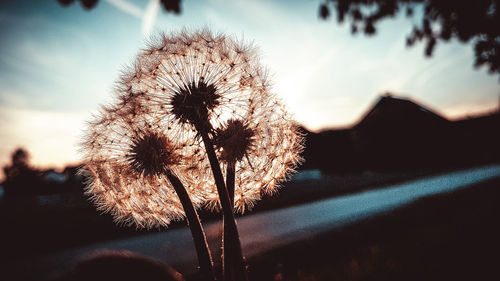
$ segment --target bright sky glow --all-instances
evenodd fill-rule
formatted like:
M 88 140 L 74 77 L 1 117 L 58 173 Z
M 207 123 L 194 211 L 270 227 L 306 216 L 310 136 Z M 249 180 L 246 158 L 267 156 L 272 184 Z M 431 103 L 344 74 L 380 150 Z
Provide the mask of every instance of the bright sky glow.
M 338 25 L 335 20 L 321 21 L 317 15 L 319 1 L 309 0 L 280 1 L 252 0 L 183 0 L 183 13 L 179 16 L 167 13 L 159 6 L 159 0 L 101 0 L 93 10 L 86 11 L 77 3 L 67 7 L 60 6 L 56 0 L 33 1 L 3 1 L 0 5 L 0 121 L 0 166 L 9 163 L 11 151 L 20 146 L 27 148 L 37 166 L 60 166 L 78 162 L 78 144 L 84 122 L 97 110 L 99 105 L 110 101 L 113 84 L 123 66 L 131 62 L 136 52 L 145 44 L 147 36 L 156 32 L 208 26 L 255 43 L 261 51 L 263 64 L 267 66 L 273 78 L 275 91 L 286 102 L 298 121 L 313 130 L 353 125 L 380 94 L 388 91 L 411 98 L 431 107 L 450 119 L 493 110 L 498 106 L 499 90 L 498 75 L 488 75 L 485 69 L 473 70 L 473 52 L 471 46 L 457 43 L 439 44 L 430 60 L 423 56 L 423 45 L 405 48 L 405 36 L 410 32 L 412 19 L 400 18 L 383 22 L 374 37 L 368 38 L 362 35 L 351 36 L 348 25 Z

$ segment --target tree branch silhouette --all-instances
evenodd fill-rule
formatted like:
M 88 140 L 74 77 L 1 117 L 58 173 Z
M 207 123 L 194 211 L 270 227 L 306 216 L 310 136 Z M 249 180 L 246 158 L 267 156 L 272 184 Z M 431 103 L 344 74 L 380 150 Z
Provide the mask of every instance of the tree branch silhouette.
M 486 66 L 490 73 L 500 73 L 500 24 L 500 0 L 457 1 L 453 0 L 325 0 L 319 6 L 319 16 L 325 20 L 330 17 L 332 9 L 336 11 L 337 21 L 341 23 L 347 20 L 351 26 L 351 31 L 354 35 L 360 31 L 369 36 L 376 34 L 376 25 L 381 19 L 392 18 L 403 11 L 407 17 L 415 17 L 417 13 L 413 13 L 416 8 L 423 8 L 420 23 L 414 26 L 406 40 L 406 46 L 412 46 L 418 42 L 425 42 L 425 56 L 430 57 L 438 42 L 446 42 L 454 38 L 464 43 L 472 42 L 475 53 L 475 67 Z

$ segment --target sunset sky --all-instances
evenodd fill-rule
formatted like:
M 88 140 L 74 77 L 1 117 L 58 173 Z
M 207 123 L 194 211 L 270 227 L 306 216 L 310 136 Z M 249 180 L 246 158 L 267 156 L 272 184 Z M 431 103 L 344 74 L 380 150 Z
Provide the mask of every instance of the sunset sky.
M 424 58 L 422 44 L 409 48 L 405 48 L 405 38 L 418 18 L 410 19 L 401 17 L 379 23 L 377 34 L 371 38 L 363 35 L 351 36 L 348 24 L 339 25 L 335 20 L 322 21 L 318 17 L 319 0 L 270 1 L 262 0 L 184 0 L 180 16 L 165 12 L 159 5 L 159 0 L 101 0 L 93 10 L 86 11 L 77 3 L 67 7 L 60 6 L 56 0 L 34 1 L 2 1 L 0 5 L 0 166 L 8 163 L 13 149 L 22 146 L 30 152 L 34 164 L 39 167 L 61 166 L 79 161 L 78 144 L 84 124 L 99 105 L 110 101 L 113 84 L 124 65 L 131 63 L 139 49 L 144 46 L 149 35 L 161 31 L 177 30 L 183 27 L 196 28 L 205 26 L 254 42 L 259 48 L 263 62 L 272 74 L 275 92 L 285 101 L 298 122 L 313 130 L 349 126 L 355 123 L 381 93 L 390 92 L 416 100 L 449 118 L 458 118 L 493 110 L 498 107 L 500 91 L 498 75 L 489 75 L 484 68 L 476 69 L 472 67 L 474 59 L 472 46 L 458 43 L 438 44 L 432 58 Z

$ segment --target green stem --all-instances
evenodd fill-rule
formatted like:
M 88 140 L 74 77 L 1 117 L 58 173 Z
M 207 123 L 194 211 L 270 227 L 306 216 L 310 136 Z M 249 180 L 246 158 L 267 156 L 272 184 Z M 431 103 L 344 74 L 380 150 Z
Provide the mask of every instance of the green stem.
M 240 241 L 232 206 L 220 167 L 213 145 L 212 140 L 210 139 L 206 130 L 198 130 L 201 135 L 211 167 L 218 192 L 219 198 L 222 208 L 224 219 L 224 224 L 227 229 L 227 233 L 231 235 L 225 239 L 225 247 L 230 245 L 235 255 L 235 276 L 226 276 L 224 272 L 224 280 L 230 280 L 247 281 L 248 278 L 242 253 Z
M 188 224 L 190 228 L 198 258 L 201 274 L 208 280 L 216 280 L 211 254 L 208 245 L 205 234 L 197 213 L 188 194 L 181 181 L 171 172 L 167 172 L 166 175 L 174 188 L 180 200 L 187 218 Z

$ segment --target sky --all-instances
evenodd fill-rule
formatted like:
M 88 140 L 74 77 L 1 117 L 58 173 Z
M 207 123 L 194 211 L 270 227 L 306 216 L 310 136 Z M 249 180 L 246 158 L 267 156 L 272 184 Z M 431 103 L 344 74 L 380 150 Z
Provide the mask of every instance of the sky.
M 346 127 L 355 124 L 380 95 L 387 92 L 412 99 L 451 119 L 455 119 L 492 111 L 498 108 L 500 91 L 498 75 L 489 75 L 485 68 L 473 69 L 474 58 L 472 46 L 454 41 L 444 44 L 438 44 L 432 58 L 425 58 L 422 43 L 408 49 L 405 45 L 405 38 L 418 18 L 408 19 L 403 16 L 381 22 L 375 36 L 351 35 L 349 24 L 340 25 L 334 19 L 325 21 L 318 17 L 319 0 L 231 0 L 183 0 L 181 15 L 169 14 L 161 8 L 158 0 L 100 0 L 95 8 L 89 11 L 83 9 L 78 2 L 63 8 L 56 0 L 18 1 L 0 2 L 0 167 L 10 162 L 10 155 L 18 147 L 24 147 L 30 152 L 32 163 L 39 168 L 54 167 L 59 168 L 79 162 L 78 144 L 87 121 L 100 105 L 111 102 L 113 85 L 125 65 L 132 63 L 139 50 L 144 47 L 149 37 L 159 32 L 171 32 L 185 27 L 193 29 L 207 27 L 253 43 L 258 46 L 262 62 L 271 74 L 274 92 L 282 98 L 299 123 L 311 130 Z

